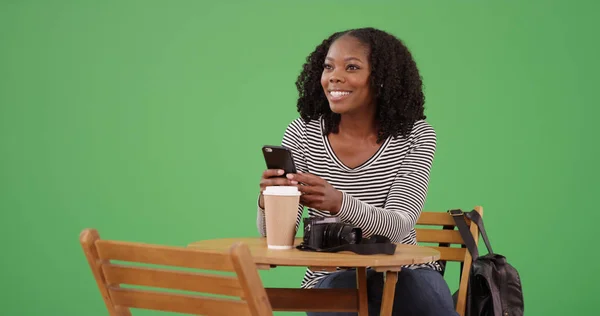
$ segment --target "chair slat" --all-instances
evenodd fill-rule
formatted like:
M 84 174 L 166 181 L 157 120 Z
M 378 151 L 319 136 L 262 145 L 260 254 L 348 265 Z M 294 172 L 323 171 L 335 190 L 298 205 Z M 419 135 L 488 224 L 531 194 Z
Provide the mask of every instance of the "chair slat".
M 149 268 L 109 264 L 105 264 L 102 268 L 105 275 L 106 281 L 109 285 L 118 285 L 122 284 L 135 285 L 181 290 L 232 296 L 243 297 L 243 292 L 237 278 L 232 276 L 228 276 L 200 273 L 196 273 Z
M 439 251 L 440 253 L 440 259 L 438 260 L 452 261 L 456 261 L 460 262 L 464 261 L 466 252 L 466 248 L 461 248 L 439 247 L 429 247 L 431 248 Z
M 463 240 L 461 236 L 459 231 L 455 230 L 426 229 L 422 228 L 416 228 L 417 240 L 420 242 L 429 242 L 442 243 L 463 244 Z
M 142 263 L 172 266 L 221 271 L 233 271 L 231 260 L 228 253 L 204 251 L 190 251 L 190 249 L 126 242 L 103 240 L 97 240 L 96 245 L 100 259 L 107 260 L 117 260 Z
M 454 221 L 451 216 L 451 215 L 445 212 L 422 212 L 418 220 L 417 221 L 417 225 L 440 225 L 438 226 L 450 225 L 454 226 L 455 225 Z
M 181 294 L 162 293 L 142 290 L 109 287 L 109 291 L 112 301 L 117 305 L 131 308 L 135 308 L 164 311 L 170 311 L 179 313 L 199 315 L 229 316 L 233 315 L 238 316 L 252 316 L 245 301 L 208 297 L 196 296 Z

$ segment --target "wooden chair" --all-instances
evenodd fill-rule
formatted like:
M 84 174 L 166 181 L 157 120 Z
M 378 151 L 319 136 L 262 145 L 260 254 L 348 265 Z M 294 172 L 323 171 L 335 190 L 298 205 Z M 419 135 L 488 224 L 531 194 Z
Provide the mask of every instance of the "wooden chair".
M 165 311 L 187 314 L 214 315 L 258 316 L 273 315 L 272 308 L 250 252 L 245 244 L 239 243 L 232 245 L 229 252 L 207 251 L 203 250 L 120 241 L 102 240 L 95 229 L 84 229 L 80 235 L 80 242 L 110 316 L 131 316 L 130 308 L 135 308 Z M 191 271 L 181 271 L 172 267 L 229 272 L 235 272 L 230 275 Z M 170 266 L 170 269 L 141 266 L 140 263 L 154 265 Z M 193 294 L 177 293 L 173 290 L 197 292 Z M 117 264 L 110 260 L 135 264 Z M 211 296 L 199 295 L 199 293 L 215 294 Z M 155 288 L 150 290 L 140 286 Z M 133 285 L 124 288 L 120 285 Z M 219 295 L 227 297 L 214 297 Z
M 417 222 L 417 225 L 436 226 L 442 226 L 443 229 L 420 228 L 416 228 L 417 238 L 417 243 L 438 243 L 438 246 L 430 247 L 440 251 L 440 261 L 451 261 L 463 263 L 460 276 L 460 280 L 456 304 L 456 310 L 459 315 L 464 316 L 469 273 L 471 269 L 472 258 L 469 252 L 464 246 L 463 238 L 455 227 L 455 223 L 451 215 L 446 212 L 423 212 Z M 467 224 L 477 244 L 479 232 L 476 224 L 467 219 Z M 483 208 L 479 206 L 473 208 L 483 217 Z M 451 244 L 460 245 L 460 248 L 452 247 Z

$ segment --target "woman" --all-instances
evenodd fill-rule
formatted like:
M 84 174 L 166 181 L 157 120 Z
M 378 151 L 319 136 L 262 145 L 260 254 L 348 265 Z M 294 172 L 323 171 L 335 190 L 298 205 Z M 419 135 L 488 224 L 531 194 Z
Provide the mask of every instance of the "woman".
M 416 244 L 415 224 L 420 215 L 426 197 L 431 167 L 436 147 L 436 132 L 425 120 L 422 83 L 417 67 L 409 51 L 400 40 L 385 32 L 370 27 L 336 33 L 324 40 L 308 58 L 296 83 L 299 92 L 298 107 L 300 118 L 290 123 L 283 136 L 282 145 L 292 149 L 298 173 L 283 179 L 281 170 L 265 170 L 261 180 L 257 225 L 261 234 L 265 237 L 264 206 L 262 191 L 269 185 L 296 185 L 302 193 L 300 201 L 297 224 L 300 223 L 303 207 L 307 207 L 309 216 L 337 216 L 344 222 L 360 227 L 366 237 L 376 234 L 386 236 L 393 242 Z M 394 315 L 456 315 L 448 286 L 439 272 L 440 266 L 436 261 L 427 264 L 407 266 L 399 273 L 394 304 Z M 356 288 L 355 271 L 318 272 L 307 269 L 301 288 Z M 379 315 L 383 286 L 383 274 L 368 270 L 369 315 Z M 326 315 L 356 315 L 356 313 L 308 313 L 309 316 Z

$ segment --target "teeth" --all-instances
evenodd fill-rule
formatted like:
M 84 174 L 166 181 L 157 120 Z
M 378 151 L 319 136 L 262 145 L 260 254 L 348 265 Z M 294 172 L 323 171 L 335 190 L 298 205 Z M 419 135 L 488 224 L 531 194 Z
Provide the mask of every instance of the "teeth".
M 344 96 L 350 94 L 350 92 L 340 91 L 330 91 L 330 94 L 335 97 L 339 97 Z

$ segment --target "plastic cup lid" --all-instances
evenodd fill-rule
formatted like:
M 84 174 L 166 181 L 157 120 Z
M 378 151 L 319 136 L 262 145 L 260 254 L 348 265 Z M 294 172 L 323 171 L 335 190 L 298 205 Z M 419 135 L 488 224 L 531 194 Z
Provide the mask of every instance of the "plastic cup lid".
M 263 191 L 263 195 L 268 195 L 289 196 L 296 196 L 300 195 L 300 193 L 297 187 L 293 186 L 269 186 Z

